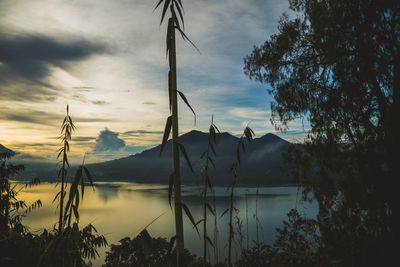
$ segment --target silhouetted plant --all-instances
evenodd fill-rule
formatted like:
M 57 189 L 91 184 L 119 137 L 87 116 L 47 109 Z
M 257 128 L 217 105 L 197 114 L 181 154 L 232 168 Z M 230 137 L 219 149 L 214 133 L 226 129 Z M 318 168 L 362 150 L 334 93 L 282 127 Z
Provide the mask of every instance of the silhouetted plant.
M 232 244 L 234 236 L 233 217 L 233 212 L 237 210 L 234 205 L 234 200 L 235 188 L 237 183 L 238 177 L 238 171 L 241 161 L 241 152 L 245 152 L 245 141 L 249 142 L 253 139 L 254 133 L 252 129 L 248 126 L 246 126 L 236 146 L 236 157 L 235 161 L 231 165 L 230 171 L 232 175 L 231 183 L 228 188 L 230 190 L 229 207 L 222 213 L 221 217 L 225 215 L 229 211 L 229 220 L 228 227 L 229 225 L 228 242 L 228 265 L 231 267 L 232 265 Z
M 196 116 L 194 111 L 183 93 L 177 90 L 176 57 L 175 30 L 177 30 L 181 35 L 183 39 L 189 41 L 195 48 L 195 46 L 187 37 L 183 30 L 184 25 L 182 0 L 159 0 L 159 1 L 155 8 L 156 10 L 164 1 L 160 24 L 161 25 L 169 7 L 170 10 L 170 17 L 167 26 L 166 50 L 169 62 L 168 82 L 169 104 L 171 115 L 168 117 L 161 146 L 160 153 L 161 153 L 167 141 L 172 128 L 173 173 L 170 176 L 170 190 L 174 189 L 174 207 L 175 215 L 176 237 L 176 242 L 178 267 L 179 265 L 179 255 L 183 253 L 184 243 L 182 209 L 186 212 L 190 220 L 197 229 L 197 227 L 188 207 L 181 201 L 181 184 L 180 161 L 180 152 L 182 153 L 192 172 L 193 169 L 183 145 L 179 143 L 178 137 L 179 133 L 178 118 L 178 92 L 182 99 L 194 114 L 196 121 Z M 181 29 L 180 23 L 182 23 L 182 27 Z M 179 16 L 178 19 L 177 12 Z
M 14 155 L 7 153 L 0 153 L 0 235 L 7 235 L 9 231 L 24 232 L 24 227 L 21 222 L 23 216 L 32 210 L 41 207 L 42 203 L 38 200 L 28 206 L 24 200 L 18 199 L 18 195 L 22 189 L 41 183 L 38 178 L 33 179 L 32 181 L 24 185 L 12 184 L 10 183 L 10 179 L 15 177 L 18 173 L 24 169 L 24 166 L 20 164 L 16 165 L 7 161 Z
M 400 2 L 388 0 L 379 1 L 313 0 L 291 0 L 289 6 L 294 16 L 283 16 L 279 23 L 277 34 L 271 36 L 264 44 L 255 48 L 245 60 L 245 73 L 251 78 L 267 84 L 270 92 L 274 97 L 272 108 L 273 120 L 276 126 L 286 128 L 289 122 L 300 117 L 307 118 L 311 127 L 305 146 L 293 156 L 293 162 L 301 172 L 298 177 L 302 179 L 306 191 L 312 191 L 319 205 L 318 222 L 325 255 L 345 266 L 390 265 L 397 260 L 398 196 L 398 175 L 399 157 L 392 156 L 398 154 L 400 101 L 400 45 L 399 17 Z
M 61 166 L 58 176 L 61 180 L 61 189 L 55 196 L 54 201 L 59 198 L 59 226 L 57 230 L 53 232 L 44 231 L 40 236 L 46 246 L 39 260 L 39 266 L 52 266 L 81 267 L 90 266 L 90 260 L 94 259 L 99 256 L 97 249 L 107 245 L 106 239 L 103 235 L 99 235 L 95 227 L 91 223 L 80 230 L 79 225 L 79 205 L 83 198 L 85 185 L 84 177 L 86 176 L 93 189 L 93 182 L 89 171 L 84 165 L 84 160 L 78 168 L 69 188 L 69 192 L 67 192 L 67 166 L 69 169 L 68 155 L 72 132 L 76 129 L 69 114 L 69 109 L 67 105 L 67 114 L 63 122 L 61 130 L 62 146 L 59 150 L 58 158 L 62 155 Z M 68 198 L 64 208 L 64 197 L 68 194 Z M 71 218 L 76 218 L 73 222 Z
M 67 176 L 67 168 L 69 169 L 68 153 L 70 149 L 69 143 L 71 140 L 72 133 L 76 128 L 73 123 L 72 119 L 69 115 L 69 107 L 68 104 L 66 109 L 67 113 L 65 117 L 61 126 L 61 131 L 60 138 L 62 141 L 62 147 L 58 151 L 57 159 L 61 158 L 60 163 L 61 167 L 58 173 L 58 178 L 61 183 L 60 187 L 60 191 L 56 195 L 54 201 L 59 197 L 59 214 L 58 231 L 61 233 L 64 227 L 64 207 L 65 189 L 67 185 L 65 180 Z
M 209 202 L 208 204 L 207 197 L 208 189 L 213 191 L 213 184 L 209 175 L 209 171 L 210 163 L 214 167 L 214 163 L 212 155 L 216 156 L 215 148 L 216 142 L 216 132 L 219 132 L 219 130 L 213 121 L 213 116 L 211 122 L 209 129 L 208 138 L 207 149 L 202 153 L 201 158 L 204 159 L 204 163 L 202 171 L 203 179 L 203 220 L 202 218 L 203 226 L 203 266 L 206 266 L 208 261 L 207 256 L 208 248 L 207 244 L 209 244 L 214 248 L 215 244 L 211 240 L 207 233 L 207 209 L 215 218 L 216 216 L 215 210 L 211 206 Z
M 176 261 L 176 251 L 174 248 L 173 241 L 168 241 L 164 238 L 152 238 L 145 228 L 139 235 L 132 239 L 127 237 L 120 240 L 118 245 L 111 245 L 111 249 L 106 256 L 104 267 L 129 267 L 133 266 L 154 267 L 168 267 L 177 266 Z M 181 263 L 180 261 L 181 266 L 194 266 L 190 264 L 195 260 L 195 256 L 191 254 L 185 249 L 180 257 Z

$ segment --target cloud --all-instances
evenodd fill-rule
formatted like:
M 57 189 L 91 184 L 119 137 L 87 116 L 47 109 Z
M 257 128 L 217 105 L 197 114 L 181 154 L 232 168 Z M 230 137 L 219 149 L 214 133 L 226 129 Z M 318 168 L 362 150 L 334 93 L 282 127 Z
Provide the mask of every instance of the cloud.
M 126 144 L 124 140 L 118 137 L 120 133 L 114 132 L 112 131 L 107 128 L 104 129 L 106 130 L 101 131 L 98 137 L 97 137 L 95 146 L 93 150 L 93 153 L 100 153 L 118 151 L 122 149 L 126 146 Z
M 51 126 L 58 126 L 62 121 L 65 115 L 64 114 L 60 114 L 53 112 L 27 108 L 14 109 L 10 109 L 6 107 L 0 107 L 0 121 L 8 121 L 30 123 Z M 84 123 L 103 122 L 116 121 L 113 119 L 94 117 L 85 117 L 73 116 L 74 123 Z
M 83 60 L 93 55 L 109 52 L 109 50 L 104 44 L 91 42 L 88 41 L 83 38 L 76 38 L 66 37 L 57 39 L 43 35 L 25 34 L 13 35 L 5 34 L 0 31 L 0 70 L 2 74 L 0 78 L 0 98 L 17 101 L 48 100 L 53 100 L 59 93 L 59 88 L 51 84 L 48 79 L 54 68 L 67 69 L 70 63 Z
M 234 108 L 230 110 L 229 111 L 230 114 L 240 118 L 243 118 L 253 120 L 265 120 L 270 117 L 271 113 L 272 112 L 263 109 L 247 108 Z
M 158 131 L 142 130 L 130 130 L 132 131 L 127 131 L 120 134 L 123 136 L 141 136 L 151 134 L 157 134 L 155 135 L 163 134 L 163 131 Z

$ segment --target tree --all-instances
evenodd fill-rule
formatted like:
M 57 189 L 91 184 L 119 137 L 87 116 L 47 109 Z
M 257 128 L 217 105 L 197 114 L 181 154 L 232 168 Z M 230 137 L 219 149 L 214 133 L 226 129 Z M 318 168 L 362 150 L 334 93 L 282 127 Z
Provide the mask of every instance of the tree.
M 275 97 L 271 105 L 273 115 L 272 120 L 278 129 L 287 129 L 289 122 L 300 117 L 307 118 L 311 126 L 303 151 L 291 160 L 298 167 L 310 167 L 300 178 L 307 183 L 305 189 L 312 190 L 319 203 L 318 225 L 322 240 L 323 254 L 341 265 L 381 265 L 392 256 L 397 219 L 395 175 L 399 160 L 394 156 L 397 149 L 399 132 L 394 123 L 399 121 L 400 59 L 400 2 L 391 0 L 374 1 L 370 0 L 347 1 L 343 0 L 290 0 L 290 7 L 294 16 L 284 15 L 279 22 L 278 33 L 272 36 L 261 47 L 255 47 L 251 54 L 245 58 L 245 72 L 251 79 L 270 84 L 269 93 Z

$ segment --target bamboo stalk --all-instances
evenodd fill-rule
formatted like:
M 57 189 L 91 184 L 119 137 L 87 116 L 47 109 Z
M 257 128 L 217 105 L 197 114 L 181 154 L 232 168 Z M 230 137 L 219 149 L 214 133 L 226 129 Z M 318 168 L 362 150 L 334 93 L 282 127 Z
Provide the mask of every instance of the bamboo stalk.
M 180 266 L 180 256 L 183 252 L 184 248 L 183 219 L 182 217 L 181 194 L 181 186 L 180 163 L 178 140 L 179 131 L 178 118 L 177 79 L 176 74 L 176 52 L 175 33 L 175 29 L 171 30 L 170 51 L 169 55 L 170 71 L 170 82 L 172 97 L 172 135 L 173 143 L 172 147 L 173 157 L 174 183 L 174 200 L 175 214 L 176 236 L 176 246 L 177 262 L 177 266 Z

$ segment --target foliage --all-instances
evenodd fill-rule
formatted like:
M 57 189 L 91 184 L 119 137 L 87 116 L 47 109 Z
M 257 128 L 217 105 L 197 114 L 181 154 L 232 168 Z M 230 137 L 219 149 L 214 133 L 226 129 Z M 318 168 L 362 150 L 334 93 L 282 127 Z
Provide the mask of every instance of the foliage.
M 97 234 L 97 230 L 90 224 L 79 230 L 78 222 L 71 225 L 67 225 L 64 229 L 62 233 L 56 232 L 49 232 L 45 230 L 40 236 L 44 250 L 40 255 L 38 266 L 55 266 L 78 267 L 82 267 L 91 266 L 90 260 L 94 259 L 99 256 L 97 249 L 106 246 L 107 242 L 104 236 Z
M 317 233 L 317 224 L 315 220 L 303 218 L 298 212 L 297 210 L 291 210 L 288 214 L 288 221 L 283 221 L 283 228 L 276 229 L 277 233 L 276 240 L 272 246 L 264 245 L 256 242 L 254 246 L 250 249 L 242 251 L 241 258 L 237 261 L 236 265 L 245 267 L 260 266 L 280 266 L 297 267 L 320 266 L 329 266 L 328 264 L 324 265 L 319 262 L 318 253 L 320 239 Z
M 395 123 L 399 121 L 400 59 L 400 1 L 378 1 L 360 0 L 356 1 L 332 0 L 293 0 L 289 3 L 294 16 L 283 16 L 279 23 L 279 32 L 253 51 L 245 60 L 245 72 L 249 77 L 271 85 L 270 91 L 275 100 L 272 105 L 273 121 L 277 128 L 286 129 L 289 122 L 300 117 L 307 117 L 311 126 L 307 142 L 303 149 L 292 154 L 292 164 L 298 169 L 297 178 L 305 185 L 306 191 L 312 191 L 319 204 L 318 226 L 321 236 L 321 256 L 340 266 L 386 265 L 394 258 L 396 223 L 395 218 L 397 197 L 396 174 L 399 159 L 395 157 L 399 133 Z
M 25 215 L 33 210 L 42 206 L 40 199 L 28 206 L 25 201 L 18 198 L 18 194 L 25 188 L 30 187 L 39 183 L 39 179 L 34 179 L 30 182 L 24 185 L 12 184 L 9 180 L 15 177 L 18 173 L 24 169 L 24 165 L 16 165 L 9 162 L 10 159 L 13 155 L 9 153 L 0 153 L 0 266 L 28 266 L 31 262 L 30 260 L 38 254 L 37 248 L 31 245 L 38 239 L 36 236 L 29 233 L 27 228 L 22 224 L 22 220 Z M 24 257 L 21 257 L 20 252 L 24 251 Z
M 229 211 L 229 220 L 228 227 L 229 225 L 228 242 L 228 266 L 231 267 L 232 265 L 232 245 L 234 238 L 234 224 L 233 220 L 234 218 L 233 213 L 238 211 L 234 205 L 235 188 L 237 183 L 238 177 L 238 171 L 241 161 L 241 153 L 245 151 L 245 142 L 249 143 L 253 139 L 254 133 L 252 129 L 247 125 L 237 143 L 236 148 L 236 160 L 232 164 L 230 170 L 232 177 L 231 183 L 228 188 L 229 190 L 230 188 L 229 207 L 222 213 L 221 217 L 225 215 Z
M 213 209 L 207 201 L 207 196 L 208 190 L 213 190 L 213 186 L 211 178 L 209 174 L 210 163 L 214 168 L 214 163 L 212 155 L 216 156 L 215 147 L 216 143 L 216 132 L 220 132 L 219 131 L 218 127 L 213 123 L 213 116 L 211 122 L 209 129 L 207 147 L 206 151 L 203 152 L 201 156 L 204 160 L 204 165 L 202 169 L 203 183 L 203 219 L 201 220 L 203 223 L 203 266 L 206 266 L 208 260 L 207 257 L 208 248 L 208 244 L 214 248 L 214 253 L 218 252 L 214 247 L 218 245 L 214 236 L 214 241 L 213 243 L 207 233 L 207 215 L 209 211 L 216 219 L 215 204 Z
M 109 252 L 107 252 L 104 267 L 125 267 L 132 266 L 155 267 L 159 267 L 176 266 L 176 251 L 173 245 L 173 239 L 169 242 L 164 238 L 152 238 L 145 228 L 139 235 L 131 239 L 127 237 L 120 240 L 118 245 L 112 244 Z M 194 266 L 190 264 L 195 260 L 195 256 L 191 254 L 185 249 L 180 259 L 182 266 Z
M 0 232 L 0 236 L 7 235 L 9 231 L 23 232 L 23 226 L 21 222 L 22 218 L 25 214 L 33 209 L 40 207 L 42 204 L 40 200 L 36 201 L 29 208 L 25 201 L 18 199 L 18 195 L 21 190 L 29 186 L 39 183 L 39 179 L 35 179 L 21 188 L 17 188 L 18 184 L 11 184 L 10 179 L 12 178 L 25 168 L 23 165 L 16 165 L 8 161 L 14 155 L 7 153 L 0 153 Z

